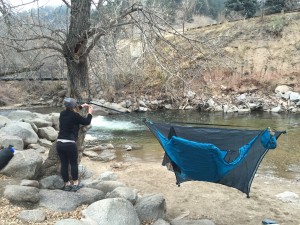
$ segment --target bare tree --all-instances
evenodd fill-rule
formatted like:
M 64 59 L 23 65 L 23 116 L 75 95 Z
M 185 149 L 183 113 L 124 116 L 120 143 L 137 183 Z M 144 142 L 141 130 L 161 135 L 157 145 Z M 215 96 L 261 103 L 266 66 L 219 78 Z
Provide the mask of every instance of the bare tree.
M 154 75 L 158 71 L 163 81 L 162 88 L 171 94 L 173 100 L 179 95 L 178 86 L 183 86 L 182 93 L 192 85 L 194 80 L 199 78 L 200 74 L 188 74 L 186 64 L 188 60 L 196 57 L 210 59 L 212 52 L 204 53 L 203 46 L 210 47 L 208 43 L 184 36 L 173 28 L 164 18 L 163 12 L 147 8 L 141 4 L 135 3 L 128 0 L 101 0 L 97 1 L 89 0 L 61 0 L 67 8 L 66 18 L 54 25 L 44 20 L 39 9 L 32 11 L 30 17 L 20 18 L 4 0 L 0 0 L 0 8 L 3 20 L 1 22 L 5 27 L 0 33 L 0 45 L 17 53 L 29 55 L 33 63 L 26 63 L 16 67 L 15 72 L 35 70 L 43 65 L 43 60 L 53 57 L 58 58 L 57 54 L 64 58 L 67 68 L 68 96 L 84 101 L 91 99 L 90 76 L 94 67 L 106 61 L 106 69 L 104 73 L 109 83 L 113 84 L 121 77 L 115 77 L 114 67 L 118 67 L 122 73 L 132 73 L 134 67 L 143 72 L 148 71 L 149 75 L 144 79 L 138 79 L 141 85 L 146 81 L 150 83 L 155 80 Z M 116 47 L 122 43 L 127 43 L 128 39 L 135 40 L 137 46 L 141 46 L 139 53 L 134 55 L 124 53 L 120 55 L 121 51 Z M 54 144 L 44 167 L 44 172 L 57 163 Z M 87 128 L 83 128 L 77 144 L 81 155 L 83 151 L 83 142 Z M 175 42 L 180 44 L 180 40 L 184 40 L 189 47 L 188 51 L 182 52 Z M 127 66 L 120 65 L 121 59 L 129 58 Z M 191 66 L 203 68 L 203 65 L 197 64 Z M 143 64 L 145 56 L 148 60 L 147 64 Z M 105 60 L 99 59 L 100 55 L 104 56 Z M 190 9 L 190 4 L 186 8 Z M 135 79 L 133 75 L 130 79 Z

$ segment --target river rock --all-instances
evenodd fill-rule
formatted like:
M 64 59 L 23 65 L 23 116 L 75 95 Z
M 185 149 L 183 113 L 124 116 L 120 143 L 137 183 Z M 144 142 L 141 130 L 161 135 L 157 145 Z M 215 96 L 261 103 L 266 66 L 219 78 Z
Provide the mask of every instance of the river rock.
M 88 223 L 86 224 L 108 225 L 108 224 L 127 225 L 140 225 L 140 222 L 136 212 L 132 204 L 128 201 L 124 199 L 120 198 L 112 198 L 110 199 L 106 199 L 98 201 L 92 204 L 82 211 L 82 213 L 85 218 L 81 220 Z
M 5 188 L 4 193 L 4 197 L 8 199 L 10 201 L 20 203 L 36 203 L 40 200 L 39 193 L 39 189 L 34 187 L 23 186 L 17 185 L 7 185 Z
M 166 215 L 166 202 L 164 196 L 161 194 L 149 194 L 138 199 L 137 204 L 136 202 L 135 208 L 141 221 L 155 221 L 160 218 L 164 219 Z
M 31 179 L 37 177 L 40 171 L 40 169 L 42 165 L 43 160 L 39 153 L 34 150 L 26 150 L 15 153 L 13 158 L 11 159 L 4 169 L 1 170 L 1 173 L 5 175 L 17 178 L 26 179 Z
M 16 136 L 20 137 L 23 141 L 25 146 L 29 145 L 27 144 L 37 143 L 39 138 L 38 137 L 38 136 L 32 128 L 30 124 L 25 122 L 11 122 L 4 127 L 0 129 L 0 132 L 3 132 L 7 134 L 8 135 Z
M 17 111 L 13 111 L 9 113 L 7 117 L 12 120 L 18 121 L 31 120 L 35 117 L 34 113 L 31 112 L 26 110 L 15 110 Z
M 25 210 L 21 211 L 18 216 L 16 217 L 22 221 L 32 223 L 36 223 L 44 221 L 46 218 L 46 214 L 43 210 L 39 209 L 35 209 L 33 210 Z

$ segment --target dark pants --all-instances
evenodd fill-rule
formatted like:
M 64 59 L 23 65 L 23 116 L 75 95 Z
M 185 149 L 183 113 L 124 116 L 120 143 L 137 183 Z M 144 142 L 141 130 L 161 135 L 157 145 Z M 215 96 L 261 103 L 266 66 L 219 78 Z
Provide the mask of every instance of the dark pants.
M 71 169 L 71 175 L 73 180 L 78 180 L 78 153 L 76 143 L 66 142 L 68 143 L 57 142 L 57 152 L 59 156 L 61 163 L 61 175 L 65 183 L 69 181 L 69 175 L 68 171 L 69 165 L 70 163 Z

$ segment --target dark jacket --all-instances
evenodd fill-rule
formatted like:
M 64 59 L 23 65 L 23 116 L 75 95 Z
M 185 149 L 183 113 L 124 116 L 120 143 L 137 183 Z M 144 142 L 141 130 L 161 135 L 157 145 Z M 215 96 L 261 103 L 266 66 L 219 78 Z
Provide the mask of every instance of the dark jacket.
M 88 125 L 91 123 L 92 115 L 88 114 L 86 118 L 81 116 L 80 114 L 68 109 L 66 110 L 65 110 L 60 113 L 59 122 L 60 132 L 59 130 L 58 139 L 61 139 L 72 140 L 76 141 L 78 137 L 79 125 Z

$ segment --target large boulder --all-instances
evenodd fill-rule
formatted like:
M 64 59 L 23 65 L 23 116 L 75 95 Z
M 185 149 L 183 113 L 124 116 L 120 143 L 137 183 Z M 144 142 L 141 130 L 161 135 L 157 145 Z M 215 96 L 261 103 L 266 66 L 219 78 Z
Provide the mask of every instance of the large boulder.
M 166 202 L 164 196 L 161 194 L 151 194 L 144 196 L 141 198 L 139 198 L 135 206 L 135 208 L 141 221 L 155 221 L 160 218 L 164 219 L 166 215 Z
M 37 128 L 47 127 L 51 127 L 52 125 L 52 121 L 49 121 L 44 119 L 38 118 L 36 118 L 30 121 L 35 124 Z
M 9 113 L 7 117 L 12 120 L 19 121 L 30 120 L 34 118 L 35 118 L 34 112 L 33 114 L 32 112 L 25 110 L 15 110 L 17 111 L 13 111 Z
M 10 145 L 12 145 L 13 146 L 15 150 L 23 150 L 24 146 L 24 144 L 22 138 L 21 138 L 17 136 L 10 135 L 6 135 L 6 134 L 1 132 L 0 135 L 0 146 L 7 147 Z
M 111 192 L 118 187 L 125 187 L 125 186 L 122 182 L 116 181 L 107 181 L 95 180 L 95 181 L 85 184 L 85 187 L 96 189 L 100 190 L 106 194 L 109 192 Z
M 122 198 L 126 199 L 132 203 L 134 205 L 136 202 L 138 197 L 137 195 L 137 191 L 132 189 L 128 187 L 118 187 L 111 192 L 109 192 L 106 196 L 106 198 Z
M 38 137 L 38 136 L 32 128 L 30 124 L 25 122 L 11 122 L 4 127 L 0 129 L 0 132 L 3 132 L 7 134 L 8 135 L 17 136 L 21 138 L 22 138 L 23 141 L 25 146 L 29 145 L 27 144 L 37 143 L 39 138 Z
M 5 125 L 11 122 L 11 120 L 4 116 L 0 115 L 0 128 L 4 127 Z
M 35 178 L 39 175 L 40 169 L 42 165 L 43 160 L 39 153 L 34 150 L 26 150 L 19 152 L 15 153 L 14 157 L 11 159 L 4 169 L 1 170 L 1 173 L 8 176 L 17 178 L 26 179 L 31 179 Z
M 24 186 L 16 185 L 7 185 L 5 188 L 4 193 L 4 197 L 10 201 L 16 203 L 37 203 L 40 199 L 39 193 L 39 189 L 35 187 Z
M 88 223 L 86 224 L 108 225 L 108 224 L 129 225 L 140 225 L 140 222 L 136 212 L 132 204 L 128 201 L 124 199 L 120 198 L 112 198 L 110 199 L 106 199 L 98 201 L 92 204 L 82 211 L 82 213 L 85 218 L 81 220 Z
M 104 197 L 104 193 L 98 190 L 87 188 L 81 188 L 80 190 L 75 193 L 76 192 L 70 192 L 59 190 L 55 190 L 41 189 L 40 192 L 40 200 L 39 205 L 40 207 L 44 207 L 55 211 L 61 212 L 65 212 L 74 210 L 79 206 L 85 204 L 91 204 L 98 201 L 103 199 Z
M 22 221 L 30 223 L 34 223 L 43 222 L 45 219 L 46 221 L 46 212 L 41 209 L 35 209 L 33 210 L 25 210 L 21 211 L 17 217 L 19 219 Z
M 52 124 L 52 126 L 57 130 L 59 130 L 59 119 L 60 113 L 52 113 L 48 115 L 50 116 L 53 126 Z
M 58 132 L 52 127 L 43 127 L 38 129 L 38 134 L 40 138 L 49 140 L 50 141 L 54 141 L 56 140 L 58 136 Z

